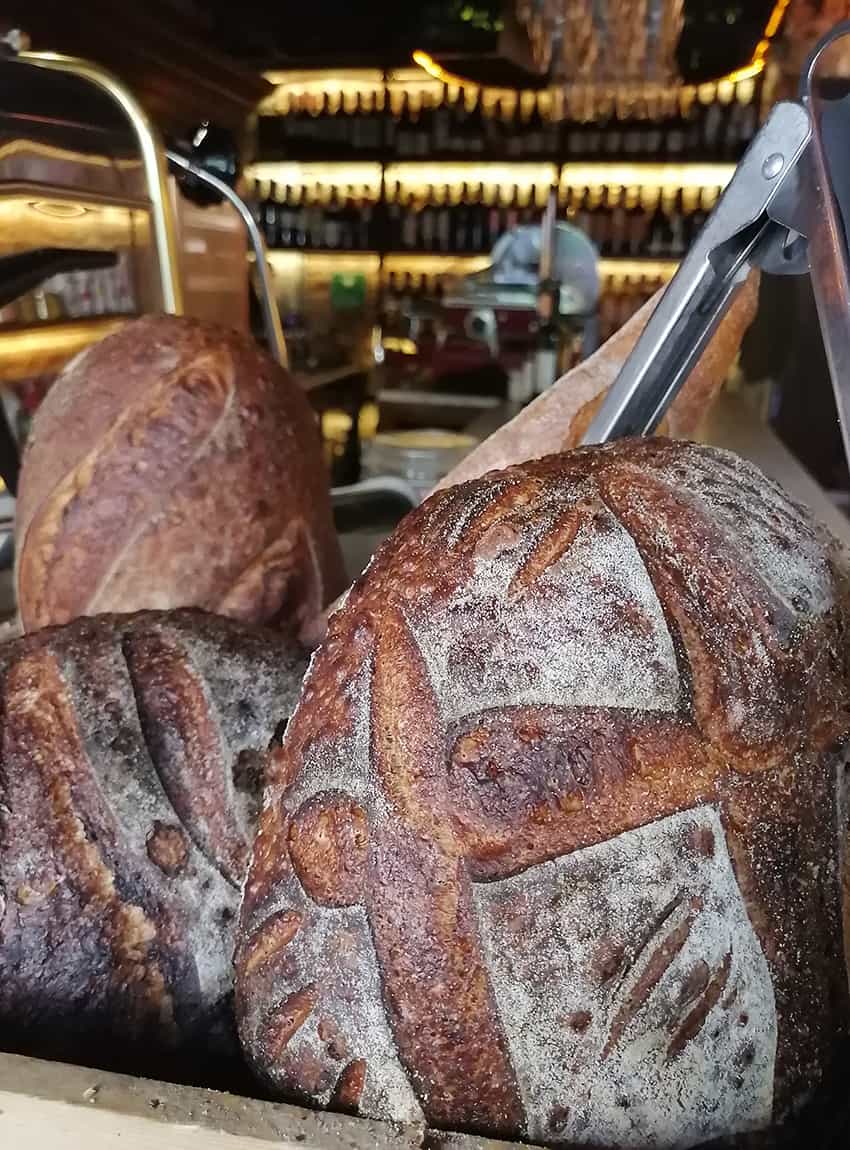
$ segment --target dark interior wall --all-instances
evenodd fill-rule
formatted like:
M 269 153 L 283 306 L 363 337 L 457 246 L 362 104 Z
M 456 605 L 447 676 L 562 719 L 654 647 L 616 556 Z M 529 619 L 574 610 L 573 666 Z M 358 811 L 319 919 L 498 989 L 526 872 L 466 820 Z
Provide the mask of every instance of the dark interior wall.
M 8 0 L 3 6 L 2 23 L 21 28 L 30 36 L 33 49 L 79 56 L 98 62 L 127 83 L 163 131 L 178 136 L 195 123 L 209 119 L 239 135 L 249 114 L 270 88 L 256 69 L 213 47 L 215 22 L 204 8 L 186 0 L 46 0 L 36 4 Z

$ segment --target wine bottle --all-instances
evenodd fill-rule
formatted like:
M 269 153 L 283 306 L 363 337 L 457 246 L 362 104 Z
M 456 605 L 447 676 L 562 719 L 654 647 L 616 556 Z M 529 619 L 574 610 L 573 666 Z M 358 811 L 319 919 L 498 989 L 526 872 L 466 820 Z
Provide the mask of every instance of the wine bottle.
M 608 187 L 608 209 L 610 213 L 611 223 L 609 245 L 610 255 L 615 258 L 621 257 L 624 253 L 627 241 L 625 208 L 623 200 L 623 189 L 619 187 Z
M 723 127 L 723 106 L 715 99 L 705 111 L 702 128 L 702 147 L 704 156 L 709 159 L 716 159 L 720 153 L 721 136 Z
M 281 199 L 279 211 L 279 222 L 277 238 L 277 245 L 286 249 L 293 247 L 294 217 L 294 210 L 291 202 L 292 196 L 292 189 L 287 185 Z
M 412 193 L 409 193 L 403 205 L 402 212 L 402 224 L 401 247 L 407 250 L 413 250 L 417 247 L 419 234 L 418 210 Z
M 447 86 L 443 85 L 439 102 L 434 110 L 432 121 L 432 139 L 431 146 L 437 154 L 448 152 L 449 148 L 452 112 L 448 100 L 448 91 Z
M 270 249 L 278 246 L 278 212 L 276 200 L 276 188 L 275 181 L 270 181 L 269 192 L 263 206 L 263 231 L 266 244 Z
M 396 149 L 399 156 L 408 158 L 412 153 L 412 139 L 410 113 L 410 105 L 407 91 L 403 92 L 400 105 L 398 117 L 396 118 L 395 135 Z
M 685 124 L 680 112 L 669 119 L 666 134 L 666 152 L 671 161 L 681 161 L 684 155 L 685 145 Z
M 472 105 L 469 111 L 467 123 L 468 133 L 468 151 L 474 155 L 479 155 L 484 151 L 485 137 L 485 126 L 481 99 L 479 94 L 475 93 L 471 98 Z
M 308 234 L 309 218 L 306 200 L 306 189 L 302 188 L 298 191 L 297 204 L 297 209 L 295 213 L 294 238 L 296 246 L 302 248 L 306 247 L 308 242 Z
M 450 189 L 446 185 L 440 204 L 435 210 L 436 218 L 436 246 L 439 251 L 446 253 L 450 250 L 451 242 L 451 218 Z
M 543 154 L 545 147 L 544 126 L 538 100 L 535 95 L 533 102 L 532 110 L 528 119 L 524 150 L 524 154 L 536 157 Z
M 433 205 L 434 195 L 434 187 L 430 184 L 427 189 L 425 202 L 422 207 L 419 230 L 420 248 L 426 252 L 434 251 L 436 235 L 436 213 Z
M 514 112 L 510 125 L 506 145 L 506 153 L 512 159 L 517 159 L 525 155 L 525 139 L 528 128 L 528 118 L 522 107 L 522 100 L 518 94 L 514 107 Z
M 512 192 L 509 200 L 507 204 L 504 219 L 504 231 L 512 231 L 518 226 L 519 220 L 519 189 L 518 185 L 513 185 Z
M 588 150 L 586 145 L 587 125 L 573 121 L 565 128 L 565 150 L 567 158 L 571 160 L 579 160 L 588 158 Z
M 386 190 L 386 233 L 382 240 L 377 246 L 383 246 L 390 251 L 396 251 L 401 249 L 402 209 L 400 201 L 400 184 L 396 182 Z
M 625 228 L 626 240 L 625 249 L 629 256 L 636 257 L 641 254 L 647 225 L 647 218 L 640 201 L 640 191 L 638 187 L 632 186 L 627 189 L 625 199 Z
M 491 157 L 501 158 L 505 149 L 505 108 L 502 100 L 497 98 L 491 113 L 487 118 L 486 129 L 487 152 Z
M 501 233 L 501 216 L 497 194 L 494 190 L 491 197 L 487 195 L 487 224 L 485 240 L 485 251 L 491 251 Z
M 487 230 L 487 207 L 484 200 L 484 190 L 483 185 L 479 183 L 476 190 L 472 195 L 469 216 L 469 249 L 473 252 L 479 253 L 486 250 Z
M 683 204 L 681 190 L 676 195 L 673 202 L 670 229 L 670 253 L 673 258 L 679 259 L 685 254 L 687 247 Z
M 331 195 L 324 209 L 322 223 L 322 236 L 321 245 L 330 249 L 337 249 L 340 245 L 341 236 L 340 203 L 337 188 L 333 187 Z
M 433 121 L 431 104 L 424 96 L 416 122 L 414 154 L 419 158 L 426 157 L 431 149 L 431 141 L 433 133 Z
M 622 155 L 623 149 L 623 127 L 622 123 L 619 119 L 615 110 L 606 127 L 603 139 L 603 144 L 605 157 L 609 159 L 614 159 Z
M 452 251 L 463 253 L 470 249 L 469 230 L 469 193 L 467 184 L 463 183 L 461 187 L 460 198 L 453 208 L 452 212 L 450 242 L 450 247 Z

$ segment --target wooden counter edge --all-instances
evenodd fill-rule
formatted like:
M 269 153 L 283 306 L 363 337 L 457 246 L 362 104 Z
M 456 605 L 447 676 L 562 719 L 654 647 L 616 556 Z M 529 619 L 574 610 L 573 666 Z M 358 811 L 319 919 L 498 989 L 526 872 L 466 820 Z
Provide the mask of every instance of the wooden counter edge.
M 430 1131 L 419 1125 L 398 1126 L 208 1090 L 0 1053 L 0 1146 L 14 1150 L 260 1150 L 263 1146 L 284 1150 L 511 1150 L 512 1144 L 476 1137 Z

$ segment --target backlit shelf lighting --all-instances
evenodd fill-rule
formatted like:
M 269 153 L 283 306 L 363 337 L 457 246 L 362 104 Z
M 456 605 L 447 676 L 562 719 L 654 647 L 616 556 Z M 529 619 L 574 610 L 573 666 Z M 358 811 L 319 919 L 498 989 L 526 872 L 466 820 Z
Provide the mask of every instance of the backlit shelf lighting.
M 307 271 L 319 273 L 358 271 L 375 274 L 380 268 L 384 275 L 402 273 L 427 275 L 470 274 L 485 269 L 491 263 L 489 254 L 422 253 L 393 252 L 385 254 L 382 262 L 378 252 L 324 252 L 281 250 L 267 251 L 267 258 L 274 271 L 282 275 L 289 275 Z M 669 259 L 612 257 L 599 259 L 597 267 L 600 277 L 620 276 L 670 280 L 679 266 L 678 261 Z
M 86 200 L 74 200 L 41 191 L 0 195 L 0 232 L 3 236 L 3 249 L 8 254 L 46 247 L 85 249 L 115 249 L 147 244 L 149 240 L 149 214 L 143 210 Z
M 127 322 L 127 316 L 105 317 L 46 323 L 42 326 L 5 330 L 0 326 L 0 382 L 13 382 L 34 376 L 58 371 L 72 357 L 90 345 L 117 330 Z
M 471 186 L 483 185 L 486 191 L 498 190 L 501 195 L 507 195 L 515 186 L 522 192 L 548 189 L 557 179 L 557 169 L 555 164 L 525 163 L 492 163 L 460 162 L 439 163 L 425 161 L 421 162 L 394 163 L 387 166 L 385 177 L 387 185 L 400 184 L 402 195 L 424 195 L 429 188 L 442 189 L 449 188 L 452 194 L 457 194 L 464 184 Z
M 375 198 L 380 194 L 381 180 L 381 164 L 372 162 L 286 162 L 258 162 L 246 167 L 245 175 L 248 179 L 267 183 L 274 182 L 277 186 L 335 188 L 353 188 L 355 194 L 365 194 Z
M 466 275 L 485 269 L 490 263 L 490 255 L 458 255 L 450 253 L 392 253 L 384 256 L 383 269 L 385 275 L 403 273 L 422 275 Z
M 312 275 L 363 274 L 370 276 L 376 276 L 380 267 L 380 256 L 374 252 L 319 252 L 284 250 L 272 250 L 267 252 L 267 260 L 274 273 L 283 277 L 290 277 L 308 273 Z
M 603 258 L 598 261 L 598 272 L 601 279 L 618 278 L 634 279 L 643 278 L 654 280 L 670 281 L 678 268 L 679 264 L 677 260 L 616 258 Z
M 735 171 L 735 165 L 731 163 L 678 163 L 674 164 L 634 163 L 587 163 L 577 162 L 564 164 L 561 177 L 561 188 L 581 188 L 626 187 L 657 188 L 663 191 L 725 187 Z

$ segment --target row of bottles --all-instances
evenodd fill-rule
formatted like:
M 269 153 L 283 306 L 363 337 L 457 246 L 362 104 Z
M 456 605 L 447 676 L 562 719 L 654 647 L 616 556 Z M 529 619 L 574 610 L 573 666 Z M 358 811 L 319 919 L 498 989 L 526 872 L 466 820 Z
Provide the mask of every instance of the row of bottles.
M 373 250 L 379 246 L 379 235 L 375 226 L 376 210 L 372 202 L 358 195 L 353 187 L 327 190 L 319 185 L 312 189 L 286 187 L 281 189 L 272 182 L 267 195 L 255 201 L 254 212 L 268 248 L 328 250 Z
M 617 107 L 612 99 L 594 119 L 555 119 L 551 92 L 510 94 L 485 102 L 479 90 L 444 86 L 438 99 L 431 101 L 421 93 L 404 93 L 391 102 L 384 93 L 369 90 L 346 97 L 326 93 L 310 95 L 292 103 L 287 115 L 261 116 L 258 121 L 258 148 L 261 159 L 336 159 L 379 155 L 401 159 L 444 157 L 531 160 L 535 159 L 738 160 L 758 128 L 758 91 L 750 86 L 747 99 L 716 100 L 706 105 L 693 96 L 654 105 L 649 98 L 637 98 L 627 107 Z
M 599 323 L 599 339 L 602 343 L 623 326 L 655 293 L 666 281 L 654 276 L 612 276 L 602 282 L 598 309 Z
M 431 185 L 419 194 L 394 185 L 386 188 L 387 201 L 375 204 L 358 196 L 353 188 L 327 190 L 318 185 L 311 190 L 271 185 L 264 199 L 257 201 L 255 212 L 269 248 L 385 251 L 470 254 L 488 254 L 501 235 L 519 226 L 539 222 L 542 211 L 530 189 L 516 185 L 498 190 L 483 184 L 464 184 L 459 188 Z M 654 189 L 611 187 L 565 189 L 561 196 L 561 211 L 592 240 L 602 257 L 614 257 L 680 259 L 693 242 L 720 194 L 720 188 Z
M 570 189 L 566 217 L 591 239 L 602 257 L 681 259 L 701 229 L 721 192 L 720 188 L 669 190 L 647 192 L 635 187 L 625 188 L 610 187 L 603 189 Z
M 35 289 L 17 298 L 0 309 L 0 324 L 32 325 L 42 322 L 81 319 L 92 317 L 134 314 L 138 309 L 129 255 L 122 251 L 113 267 L 81 270 L 59 273 L 45 280 Z

